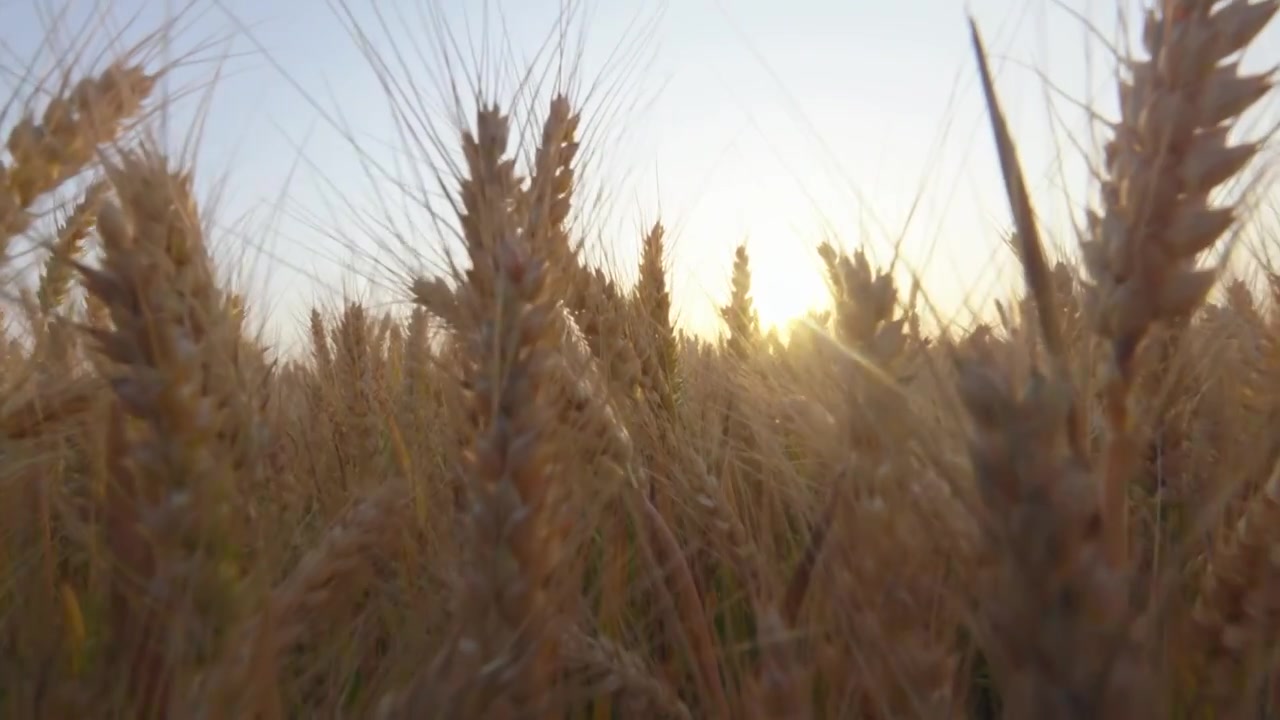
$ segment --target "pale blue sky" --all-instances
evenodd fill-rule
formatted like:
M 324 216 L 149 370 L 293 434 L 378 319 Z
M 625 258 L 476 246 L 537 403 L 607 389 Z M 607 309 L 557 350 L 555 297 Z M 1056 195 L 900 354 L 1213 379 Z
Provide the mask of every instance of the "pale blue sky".
M 599 141 L 591 150 L 593 181 L 609 191 L 608 205 L 595 221 L 623 276 L 631 276 L 641 225 L 660 215 L 671 230 L 675 295 L 681 318 L 690 328 L 718 332 L 713 307 L 724 300 L 734 245 L 746 238 L 753 257 L 757 300 L 765 321 L 780 321 L 824 296 L 813 247 L 829 233 L 886 261 L 917 197 L 920 205 L 903 241 L 904 264 L 920 273 L 930 296 L 947 315 L 998 292 L 1012 261 L 998 240 L 1008 216 L 968 38 L 966 12 L 976 16 L 997 66 L 999 91 L 1018 138 L 1038 205 L 1055 233 L 1065 233 L 1064 180 L 1077 209 L 1088 188 L 1077 142 L 1089 144 L 1081 101 L 1109 114 L 1114 106 L 1113 61 L 1072 12 L 1087 16 L 1109 37 L 1116 37 L 1117 4 L 1101 0 L 587 0 L 572 32 L 586 31 L 581 75 L 617 84 L 609 103 L 586 108 Z M 208 112 L 199 163 L 205 179 L 225 178 L 220 218 L 252 217 L 222 242 L 227 263 L 241 252 L 257 297 L 267 299 L 273 326 L 291 327 L 315 300 L 334 301 L 344 287 L 367 293 L 413 259 L 401 248 L 380 268 L 333 237 L 344 234 L 366 253 L 378 252 L 350 220 L 353 211 L 377 213 L 377 191 L 363 179 L 358 155 L 316 108 L 337 109 L 371 154 L 384 159 L 396 143 L 384 95 L 335 6 L 325 0 L 196 0 L 199 8 L 173 43 L 176 52 L 210 37 L 230 37 L 229 43 L 199 54 L 210 59 L 229 49 Z M 419 38 L 419 48 L 434 43 L 421 8 L 434 6 L 460 36 L 476 38 L 486 35 L 529 58 L 553 28 L 562 3 L 552 0 L 347 0 L 347 6 L 383 52 L 390 49 L 371 8 L 395 19 L 392 36 Z M 4 68 L 29 59 L 52 0 L 0 0 Z M 140 8 L 139 28 L 150 28 L 166 14 L 167 0 L 102 3 L 71 0 L 67 23 L 104 11 L 117 25 Z M 441 108 L 435 84 L 443 69 L 435 63 L 416 74 L 428 107 Z M 174 83 L 187 86 L 209 80 L 216 68 L 207 62 L 183 69 Z M 1276 58 L 1280 45 L 1273 27 L 1252 56 Z M 421 227 L 420 253 L 437 258 L 435 231 Z M 1061 89 L 1052 114 L 1041 72 Z M 618 46 L 632 49 L 631 61 L 606 64 Z M 175 117 L 189 124 L 195 98 Z M 326 226 L 328 234 L 310 227 L 305 217 Z M 1123 3 L 1130 16 L 1139 2 Z

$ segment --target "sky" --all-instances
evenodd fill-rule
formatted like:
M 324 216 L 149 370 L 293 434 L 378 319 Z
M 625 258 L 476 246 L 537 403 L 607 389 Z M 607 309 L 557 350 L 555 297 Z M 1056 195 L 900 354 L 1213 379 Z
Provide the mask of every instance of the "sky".
M 997 82 L 1046 231 L 1064 249 L 1075 244 L 1070 230 L 1090 192 L 1087 158 L 1096 158 L 1102 127 L 1089 114 L 1114 115 L 1114 62 L 1106 43 L 1125 40 L 1118 17 L 1136 18 L 1137 1 L 1059 0 L 583 0 L 573 3 L 563 35 L 576 51 L 574 90 L 585 117 L 583 219 L 590 255 L 631 279 L 644 229 L 660 218 L 668 230 L 672 282 L 679 322 L 695 332 L 718 333 L 715 306 L 725 303 L 734 247 L 748 243 L 756 304 L 765 325 L 781 325 L 827 297 L 815 249 L 824 239 L 864 251 L 883 266 L 899 251 L 894 267 L 904 291 L 917 278 L 929 305 L 941 319 L 960 318 L 1017 285 L 1016 264 L 1002 240 L 1009 216 L 973 59 L 966 17 L 975 17 L 994 62 Z M 494 77 L 497 99 L 528 105 L 529 94 L 516 94 L 515 68 L 547 67 L 546 43 L 565 27 L 565 0 L 197 0 L 181 17 L 166 52 L 183 60 L 166 87 L 177 96 L 169 130 L 175 143 L 198 129 L 197 174 L 216 201 L 219 261 L 243 283 L 261 318 L 287 342 L 312 304 L 333 305 L 348 293 L 403 307 L 405 272 L 438 272 L 446 238 L 405 200 L 435 186 L 429 167 L 442 159 L 423 148 L 426 127 L 453 141 L 443 91 L 442 37 L 454 38 L 454 75 Z M 12 88 L 15 67 L 64 62 L 76 28 L 94 21 L 91 44 L 123 43 L 175 13 L 171 0 L 0 0 L 0 63 Z M 397 131 L 392 104 L 370 58 L 379 58 L 413 103 L 415 141 Z M 1272 26 L 1248 59 L 1276 57 L 1280 39 Z

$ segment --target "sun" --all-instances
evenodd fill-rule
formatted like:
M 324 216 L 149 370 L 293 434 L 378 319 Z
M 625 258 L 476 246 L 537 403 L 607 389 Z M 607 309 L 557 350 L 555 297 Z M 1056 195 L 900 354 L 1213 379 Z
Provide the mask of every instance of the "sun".
M 764 158 L 737 157 L 735 167 L 744 169 L 705 191 L 681 216 L 682 236 L 700 240 L 686 244 L 687 255 L 683 259 L 690 271 L 690 281 L 707 293 L 711 308 L 722 308 L 729 299 L 735 249 L 745 242 L 750 269 L 752 302 L 763 332 L 776 331 L 785 338 L 791 323 L 811 310 L 830 306 L 830 298 L 815 240 L 830 235 L 826 213 L 816 213 L 812 198 L 786 180 L 764 172 L 747 172 L 746 168 L 764 166 Z M 715 328 L 722 324 L 717 313 L 709 318 Z M 707 273 L 714 267 L 714 277 Z
M 789 242 L 750 242 L 747 247 L 751 257 L 752 290 L 753 302 L 763 330 L 775 329 L 784 333 L 790 323 L 810 310 L 823 306 L 829 299 L 828 290 L 815 262 L 817 256 L 807 247 L 793 240 Z

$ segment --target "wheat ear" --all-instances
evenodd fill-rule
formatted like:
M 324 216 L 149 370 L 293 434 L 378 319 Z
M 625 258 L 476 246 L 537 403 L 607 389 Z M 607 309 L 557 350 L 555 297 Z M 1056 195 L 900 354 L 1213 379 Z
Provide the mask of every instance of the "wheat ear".
M 189 176 L 169 170 L 165 158 L 151 149 L 130 153 L 107 171 L 119 203 L 104 204 L 96 219 L 105 254 L 101 269 L 79 266 L 86 289 L 109 307 L 113 328 L 88 330 L 109 363 L 102 367 L 118 401 L 110 432 L 114 486 L 108 494 L 107 543 L 116 555 L 114 626 L 133 711 L 145 714 L 168 711 L 168 706 L 193 689 L 201 668 L 217 657 L 227 628 L 238 616 L 238 576 L 234 529 L 235 488 L 221 408 L 226 378 L 220 372 L 228 343 L 234 341 L 204 242 Z
M 555 363 L 554 302 L 547 295 L 548 264 L 542 249 L 535 245 L 514 208 L 519 189 L 512 162 L 506 158 L 509 119 L 494 106 L 477 112 L 476 134 L 464 133 L 463 144 L 470 176 L 463 184 L 461 221 L 471 266 L 458 295 L 465 355 L 462 380 L 467 391 L 471 443 L 464 458 L 474 559 L 466 581 L 465 604 L 460 610 L 465 629 L 456 646 L 455 669 L 473 668 L 460 708 L 504 714 L 520 706 L 539 716 L 550 716 L 557 634 L 553 631 L 553 607 L 546 588 L 558 559 L 547 518 L 554 489 L 554 459 L 550 439 L 554 433 L 554 409 L 546 398 L 547 369 Z
M 1155 322 L 1187 317 L 1200 305 L 1217 278 L 1216 269 L 1195 269 L 1199 255 L 1213 246 L 1235 221 L 1234 207 L 1211 205 L 1210 193 L 1240 173 L 1258 150 L 1258 142 L 1231 144 L 1228 138 L 1235 120 L 1269 91 L 1271 75 L 1241 75 L 1238 61 L 1226 60 L 1246 48 L 1276 13 L 1278 2 L 1168 0 L 1147 13 L 1142 36 L 1148 59 L 1128 59 L 1129 77 L 1120 79 L 1120 119 L 1106 148 L 1101 212 L 1089 215 L 1089 235 L 1081 242 L 1082 257 L 1093 280 L 1087 295 L 1096 313 L 1096 331 L 1111 344 L 1111 364 L 1103 395 L 1108 434 L 1102 491 L 1104 517 L 1112 562 L 1124 563 L 1127 556 L 1127 489 L 1137 458 L 1138 443 L 1128 408 L 1139 346 Z
M 6 144 L 11 157 L 9 165 L 0 162 L 0 258 L 10 239 L 26 231 L 34 220 L 31 209 L 37 200 L 86 168 L 95 158 L 99 146 L 115 139 L 122 133 L 126 121 L 137 115 L 155 86 L 156 77 L 147 73 L 140 66 L 116 63 L 97 76 L 83 79 L 71 89 L 64 88 L 48 104 L 38 120 L 28 114 L 9 133 Z

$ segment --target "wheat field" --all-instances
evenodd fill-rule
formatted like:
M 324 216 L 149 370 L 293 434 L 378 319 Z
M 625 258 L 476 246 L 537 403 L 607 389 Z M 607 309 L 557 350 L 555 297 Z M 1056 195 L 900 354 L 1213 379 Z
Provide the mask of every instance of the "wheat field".
M 980 158 L 1001 168 L 1024 286 L 987 325 L 925 331 L 918 301 L 860 249 L 820 246 L 832 303 L 797 322 L 785 340 L 763 330 L 753 303 L 751 256 L 737 249 L 719 337 L 692 334 L 674 323 L 663 224 L 644 233 L 635 284 L 586 261 L 572 216 L 586 122 L 572 92 L 553 93 L 539 110 L 528 154 L 501 98 L 475 94 L 469 125 L 447 139 L 462 161 L 443 177 L 462 249 L 443 274 L 406 277 L 391 309 L 355 300 L 310 312 L 307 348 L 274 348 L 249 329 L 255 298 L 232 291 L 210 250 L 211 221 L 194 195 L 192 169 L 146 129 L 164 109 L 155 87 L 167 69 L 140 46 L 99 71 L 14 98 L 0 165 L 0 233 L 11 312 L 0 340 L 0 706 L 3 718 L 924 718 L 1280 718 L 1280 304 L 1280 273 L 1256 288 L 1209 261 L 1253 217 L 1244 200 L 1217 191 L 1255 171 L 1269 138 L 1235 133 L 1236 119 L 1270 94 L 1272 75 L 1242 75 L 1235 60 L 1278 11 L 1280 0 L 1165 0 L 1143 17 L 1142 41 L 1114 81 L 1121 103 L 1098 167 L 1097 201 L 1079 209 L 1078 262 L 1050 261 L 976 26 L 971 31 L 992 130 Z M 43 269 L 28 277 L 10 263 L 19 245 L 39 249 Z

